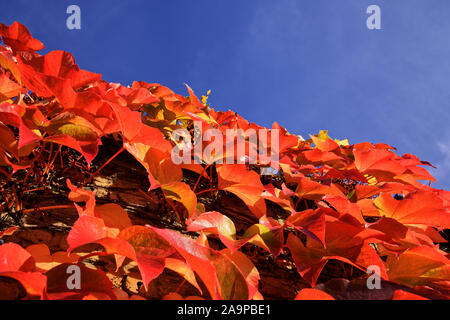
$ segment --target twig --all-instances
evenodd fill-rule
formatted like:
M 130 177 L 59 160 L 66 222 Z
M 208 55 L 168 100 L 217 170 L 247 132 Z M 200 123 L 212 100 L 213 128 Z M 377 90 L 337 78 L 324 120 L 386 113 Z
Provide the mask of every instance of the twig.
M 126 149 L 123 147 L 120 149 L 110 158 L 100 167 L 83 183 L 81 187 L 85 186 L 88 183 L 106 166 L 108 164 L 121 153 Z
M 196 193 L 196 195 L 198 195 L 208 192 L 215 192 L 219 190 L 215 188 L 211 188 L 211 189 L 202 190 L 202 191 Z
M 175 213 L 177 216 L 180 223 L 182 223 L 181 216 L 175 207 L 170 201 L 171 200 L 166 199 L 166 201 Z
M 200 174 L 193 188 L 193 191 L 194 193 L 199 183 L 201 178 L 203 175 L 204 172 L 205 174 L 206 169 L 211 165 L 209 164 L 205 166 Z
M 1 168 L 0 169 L 0 173 L 1 173 L 6 176 L 6 177 L 8 180 L 11 179 L 11 175 L 10 175 L 5 171 Z
M 26 214 L 27 213 L 38 211 L 55 210 L 59 209 L 63 209 L 74 208 L 74 206 L 72 205 L 59 205 L 55 206 L 51 206 L 35 208 L 22 210 L 22 213 Z
M 153 203 L 156 204 L 158 204 L 153 198 L 144 191 L 142 189 L 138 188 L 138 191 L 142 194 Z
M 187 279 L 183 279 L 183 280 L 180 284 L 175 291 L 175 293 L 178 293 L 182 286 L 185 284 L 186 280 Z

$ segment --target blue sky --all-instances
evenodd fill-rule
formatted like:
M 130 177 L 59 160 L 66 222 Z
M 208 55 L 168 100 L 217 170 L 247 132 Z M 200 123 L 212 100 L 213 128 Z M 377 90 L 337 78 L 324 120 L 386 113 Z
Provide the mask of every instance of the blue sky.
M 388 143 L 397 148 L 399 154 L 412 153 L 440 168 L 430 172 L 440 181 L 435 187 L 450 189 L 450 90 L 448 84 L 450 73 L 450 2 L 446 0 L 399 0 L 393 1 L 371 0 L 286 0 L 268 1 L 264 0 L 126 1 L 99 0 L 81 1 L 15 1 L 0 2 L 0 21 L 9 24 L 16 20 L 26 25 L 35 37 L 44 42 L 47 51 L 61 49 L 73 53 L 80 67 L 103 74 L 105 80 L 129 85 L 134 80 L 161 83 L 181 94 L 188 95 L 182 83 L 188 83 L 198 95 L 212 89 L 211 104 L 219 110 L 233 109 L 252 122 L 267 126 L 277 121 L 291 132 L 305 136 L 325 128 L 333 138 L 349 138 L 351 143 L 367 141 Z M 66 9 L 71 3 L 81 7 L 81 30 L 67 30 L 66 25 Z M 381 8 L 381 30 L 368 30 L 366 26 L 366 8 L 373 3 Z

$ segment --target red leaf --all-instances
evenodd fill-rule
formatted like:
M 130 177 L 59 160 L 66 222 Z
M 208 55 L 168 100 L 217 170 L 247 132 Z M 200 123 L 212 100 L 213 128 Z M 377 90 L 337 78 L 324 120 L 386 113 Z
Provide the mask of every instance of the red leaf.
M 7 243 L 0 246 L 0 276 L 9 277 L 17 280 L 22 284 L 29 295 L 37 295 L 43 298 L 45 293 L 46 284 L 47 280 L 45 276 L 38 272 L 34 272 L 34 260 L 30 254 L 20 246 L 14 243 Z
M 44 141 L 52 142 L 58 144 L 71 148 L 81 153 L 86 160 L 89 165 L 97 155 L 98 151 L 98 144 L 99 140 L 91 141 L 80 141 L 68 135 L 56 135 L 49 137 L 45 138 Z
M 233 253 L 241 247 L 248 243 L 256 245 L 271 253 L 275 256 L 277 256 L 281 247 L 282 240 L 276 237 L 276 235 L 266 226 L 262 224 L 256 224 L 250 227 L 244 234 L 241 239 L 236 240 L 236 232 L 234 224 L 232 220 L 226 216 L 218 212 L 205 212 L 196 217 L 192 221 L 188 221 L 188 231 L 193 231 L 218 235 L 223 244 Z
M 259 294 L 258 289 L 260 277 L 259 273 L 257 269 L 251 261 L 246 255 L 239 251 L 232 252 L 230 249 L 225 249 L 220 252 L 229 257 L 234 263 L 242 274 L 246 280 L 248 285 L 249 291 L 249 299 L 255 299 Z
M 345 197 L 342 192 L 333 185 L 329 186 L 316 182 L 308 178 L 304 177 L 298 177 L 298 184 L 295 192 L 296 192 L 299 197 L 312 200 L 317 200 L 322 199 L 323 195 L 334 196 L 340 196 Z
M 96 217 L 83 215 L 76 221 L 67 237 L 67 241 L 69 245 L 69 252 L 74 249 L 82 245 L 95 242 L 98 240 L 109 237 L 114 238 L 118 235 L 119 231 L 106 227 L 102 219 Z
M 404 224 L 418 224 L 447 229 L 450 229 L 450 215 L 444 208 L 442 199 L 435 194 L 423 191 L 418 191 L 407 195 L 401 200 L 397 200 L 389 193 L 381 193 L 379 197 L 374 200 L 374 204 L 379 210 L 382 215 L 396 220 Z
M 222 190 L 228 191 L 234 194 L 242 200 L 248 207 L 253 214 L 258 218 L 263 217 L 266 213 L 266 205 L 262 194 L 265 189 L 261 182 L 257 173 L 253 171 L 247 171 L 245 165 L 235 164 L 237 165 L 222 165 L 216 169 L 219 177 L 218 188 Z
M 347 197 L 327 195 L 322 198 L 327 203 L 327 207 L 329 204 L 333 209 L 338 211 L 338 216 L 341 220 L 346 219 L 349 221 L 355 221 L 355 224 L 366 224 L 360 209 L 357 204 L 350 202 Z
M 197 198 L 195 194 L 187 184 L 183 182 L 172 182 L 174 183 L 165 184 L 161 186 L 161 188 L 166 198 L 182 203 L 188 211 L 189 216 L 192 216 L 197 206 Z
M 249 289 L 246 281 L 242 274 L 228 257 L 215 250 L 199 245 L 193 239 L 181 235 L 172 230 L 162 229 L 147 226 L 169 242 L 185 259 L 190 266 L 199 276 L 203 281 L 213 299 L 249 299 Z
M 376 252 L 367 242 L 371 239 L 381 238 L 385 235 L 375 230 L 366 229 L 345 223 L 336 220 L 332 222 L 327 222 L 326 227 L 325 248 L 317 241 L 307 238 L 306 246 L 302 243 L 300 239 L 289 233 L 287 241 L 287 245 L 292 255 L 298 271 L 303 278 L 312 286 L 314 286 L 319 275 L 328 260 L 333 259 L 339 260 L 357 267 L 365 272 L 368 266 L 375 265 L 379 267 L 381 272 L 380 277 L 386 280 L 387 276 L 383 262 Z
M 325 217 L 323 213 L 319 210 L 305 210 L 307 211 L 297 212 L 287 218 L 286 225 L 289 225 L 300 231 L 305 234 L 317 240 L 325 247 Z
M 131 244 L 136 253 L 136 260 L 142 276 L 143 283 L 146 289 L 148 288 L 148 283 L 153 279 L 159 276 L 163 271 L 165 267 L 165 259 L 172 255 L 175 251 L 169 243 L 154 230 L 141 226 L 133 226 L 123 230 L 118 236 L 118 239 L 124 240 Z
M 113 284 L 102 270 L 94 270 L 85 266 L 82 262 L 76 265 L 80 268 L 80 277 L 81 287 L 80 289 L 74 288 L 68 289 L 67 282 L 69 275 L 67 272 L 68 268 L 74 264 L 64 263 L 53 268 L 46 273 L 48 280 L 47 290 L 49 299 L 80 299 L 91 294 L 100 293 L 107 295 L 111 300 L 116 298 L 112 290 Z
M 423 297 L 406 291 L 400 290 L 395 290 L 393 296 L 392 300 L 428 300 L 428 299 Z
M 320 290 L 314 289 L 307 288 L 300 290 L 300 291 L 295 298 L 295 300 L 335 300 L 332 296 L 325 292 Z
M 29 89 L 46 96 L 53 94 L 59 98 L 61 103 L 68 107 L 72 107 L 76 94 L 72 89 L 76 89 L 101 79 L 101 75 L 79 69 L 72 54 L 65 51 L 57 50 L 50 52 L 43 56 L 37 56 L 22 54 L 18 59 L 18 64 L 23 76 L 23 80 Z M 68 87 L 65 89 L 57 89 L 57 86 L 62 84 Z M 66 91 L 65 95 L 57 94 Z M 67 99 L 61 99 L 64 95 Z
M 399 157 L 393 153 L 387 150 L 379 149 L 368 149 L 364 148 L 359 145 L 356 145 L 353 152 L 355 159 L 354 163 L 357 169 L 362 173 L 374 176 L 378 178 L 385 178 L 400 175 L 406 170 L 399 160 Z
M 19 128 L 19 142 L 18 147 L 19 149 L 39 141 L 42 139 L 40 135 L 30 129 L 24 122 L 22 118 L 26 111 L 24 107 L 18 105 L 5 103 L 0 103 L 0 121 L 6 124 Z
M 0 102 L 7 100 L 16 96 L 17 96 L 22 93 L 26 93 L 26 90 L 22 87 L 11 80 L 3 73 L 1 69 L 0 70 Z
M 3 39 L 4 43 L 9 46 L 15 51 L 35 51 L 43 49 L 44 45 L 38 40 L 33 38 L 27 28 L 22 24 L 16 21 L 9 26 L 7 26 L 0 22 L 0 35 Z
M 401 254 L 398 258 L 394 257 L 389 257 L 387 262 L 388 266 L 388 274 L 390 280 L 410 286 L 432 285 L 444 281 L 449 281 L 450 277 L 450 260 L 446 258 L 443 252 L 425 245 L 410 249 Z

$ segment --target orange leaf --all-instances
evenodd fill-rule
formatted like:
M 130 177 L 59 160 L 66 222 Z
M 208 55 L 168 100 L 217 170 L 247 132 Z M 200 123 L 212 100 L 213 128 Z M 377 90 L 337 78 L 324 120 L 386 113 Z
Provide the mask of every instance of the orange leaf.
M 3 39 L 3 42 L 14 50 L 17 51 L 35 51 L 43 49 L 44 45 L 38 40 L 33 38 L 27 28 L 22 24 L 16 21 L 9 26 L 7 26 L 0 22 L 0 35 Z
M 397 258 L 393 257 L 389 257 L 387 262 L 389 279 L 398 283 L 404 284 L 412 287 L 416 286 L 433 284 L 434 282 L 449 281 L 450 279 L 450 260 L 442 253 L 436 249 L 423 245 L 407 250 Z
M 295 300 L 335 300 L 332 296 L 325 292 L 320 290 L 308 288 L 303 288 L 305 289 L 300 290 L 296 297 L 295 296 Z
M 189 185 L 182 182 L 175 182 L 173 183 L 165 184 L 161 186 L 165 196 L 170 199 L 181 203 L 185 206 L 190 216 L 192 216 L 197 205 L 197 198 L 194 192 L 190 189 Z
M 28 252 L 19 245 L 14 243 L 7 243 L 0 246 L 0 276 L 9 277 L 15 279 L 21 283 L 29 295 L 35 295 L 43 298 L 46 285 L 46 277 L 38 272 L 34 272 L 34 260 L 29 252 Z
M 157 233 L 166 240 L 184 257 L 186 261 L 202 280 L 211 295 L 212 299 L 249 299 L 249 289 L 246 281 L 242 274 L 231 260 L 226 256 L 217 251 L 200 245 L 190 238 L 179 234 L 174 231 L 165 229 L 160 229 L 149 226 L 146 226 Z
M 393 296 L 392 300 L 428 300 L 428 299 L 418 295 L 402 290 L 395 290 Z
M 390 193 L 381 193 L 379 197 L 374 200 L 374 204 L 379 210 L 382 215 L 396 220 L 404 224 L 415 224 L 424 225 L 448 229 L 450 226 L 450 215 L 444 208 L 442 199 L 435 194 L 423 191 L 418 191 L 407 195 L 401 200 L 394 199 Z

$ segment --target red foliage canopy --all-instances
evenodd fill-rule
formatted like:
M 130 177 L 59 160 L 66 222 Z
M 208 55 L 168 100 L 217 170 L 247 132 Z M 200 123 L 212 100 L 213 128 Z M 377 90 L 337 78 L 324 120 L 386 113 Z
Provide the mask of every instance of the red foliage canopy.
M 215 154 L 214 161 L 177 165 L 171 159 L 171 151 L 178 143 L 170 135 L 175 129 L 192 129 L 193 121 L 199 121 L 205 129 L 215 129 L 223 133 L 230 129 L 265 129 L 230 111 L 216 111 L 207 104 L 207 95 L 198 100 L 191 88 L 187 87 L 189 96 L 184 97 L 159 84 L 135 82 L 129 87 L 103 81 L 101 75 L 80 69 L 71 54 L 63 51 L 52 51 L 45 55 L 37 53 L 45 47 L 22 24 L 15 22 L 10 27 L 0 23 L 0 35 L 4 45 L 0 46 L 0 167 L 4 185 L 20 174 L 31 175 L 43 149 L 68 147 L 80 153 L 89 166 L 98 154 L 103 138 L 112 136 L 123 145 L 115 156 L 126 150 L 147 170 L 150 184 L 147 196 L 159 191 L 178 217 L 182 232 L 149 225 L 137 225 L 129 217 L 127 210 L 114 203 L 97 205 L 94 193 L 83 187 L 89 180 L 77 186 L 68 179 L 69 197 L 80 214 L 67 237 L 68 251 L 51 253 L 45 243 L 24 248 L 12 242 L 0 245 L 0 276 L 14 278 L 22 284 L 29 298 L 56 299 L 123 299 L 129 296 L 114 288 L 105 271 L 86 268 L 83 263 L 85 257 L 73 252 L 83 245 L 97 243 L 104 250 L 94 250 L 90 255 L 114 255 L 117 270 L 128 259 L 136 262 L 145 288 L 166 269 L 175 271 L 197 290 L 199 297 L 215 299 L 264 299 L 259 284 L 261 277 L 254 258 L 247 255 L 242 248 L 257 246 L 264 255 L 290 262 L 310 287 L 299 291 L 295 299 L 334 299 L 324 285 L 314 288 L 325 265 L 333 259 L 362 272 L 365 280 L 367 268 L 377 266 L 382 281 L 402 285 L 405 290 L 394 290 L 389 299 L 414 299 L 428 297 L 450 297 L 450 262 L 448 253 L 440 249 L 439 243 L 445 243 L 442 231 L 450 228 L 450 192 L 434 189 L 422 181 L 436 181 L 424 167 L 431 165 L 410 154 L 398 156 L 390 145 L 366 143 L 351 145 L 345 140 L 332 140 L 324 130 L 306 140 L 290 133 L 276 123 L 269 130 L 280 130 L 279 169 L 269 176 L 260 173 L 261 164 L 221 164 L 216 161 L 226 159 L 227 153 Z M 242 232 L 237 230 L 235 217 L 216 211 L 205 211 L 205 199 L 212 202 L 218 193 L 232 194 L 242 200 L 257 222 Z M 82 273 L 81 289 L 68 289 L 66 285 L 66 268 L 72 264 L 78 265 Z M 194 186 L 186 182 L 184 174 L 189 171 L 199 176 Z M 268 209 L 269 203 L 283 214 L 275 217 Z M 260 148 L 251 141 L 243 139 L 246 148 Z M 0 232 L 1 237 L 16 232 L 14 228 Z M 171 293 L 166 298 L 183 298 L 177 293 Z M 52 163 L 50 157 L 44 172 L 50 170 Z M 213 247 L 211 241 L 220 241 Z

